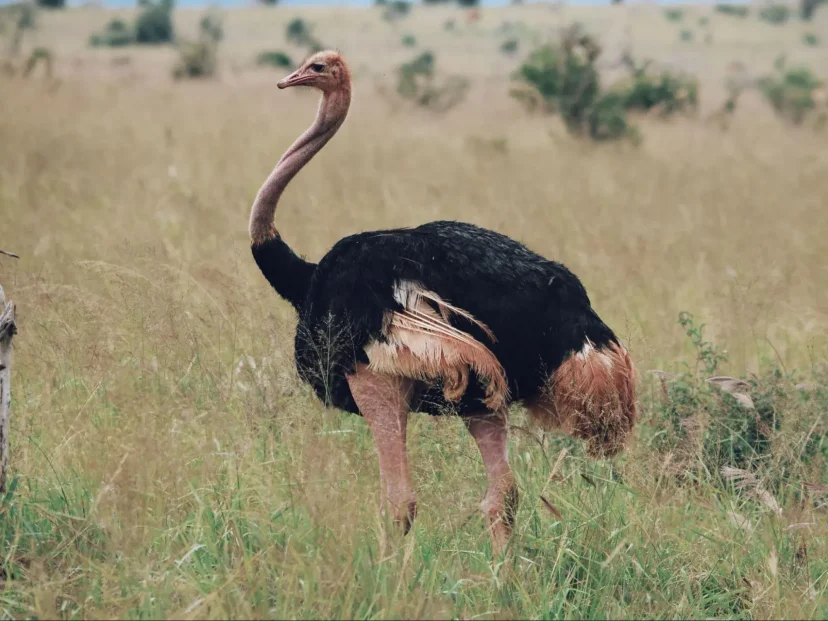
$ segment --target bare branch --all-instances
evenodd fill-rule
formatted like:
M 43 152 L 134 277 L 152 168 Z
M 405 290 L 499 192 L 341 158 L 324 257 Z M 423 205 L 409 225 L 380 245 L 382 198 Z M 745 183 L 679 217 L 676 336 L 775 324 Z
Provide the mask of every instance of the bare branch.
M 1 254 L 14 258 L 18 259 L 21 257 L 20 256 L 14 253 L 0 249 L 0 254 Z

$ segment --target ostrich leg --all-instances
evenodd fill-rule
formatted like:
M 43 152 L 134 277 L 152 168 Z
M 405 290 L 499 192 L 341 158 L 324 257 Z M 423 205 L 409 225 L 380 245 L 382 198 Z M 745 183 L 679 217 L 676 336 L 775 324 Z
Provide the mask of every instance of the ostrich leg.
M 405 533 L 409 530 L 416 514 L 416 498 L 408 465 L 406 447 L 406 432 L 410 403 L 415 383 L 410 379 L 391 376 L 370 371 L 365 365 L 360 365 L 355 373 L 347 378 L 351 392 L 361 413 L 368 423 L 378 450 L 383 511 L 390 510 L 394 520 L 402 525 Z
M 487 493 L 481 504 L 481 508 L 491 535 L 495 554 L 501 554 L 505 549 L 511 535 L 518 504 L 518 492 L 514 476 L 508 463 L 507 429 L 508 413 L 502 412 L 464 419 L 465 424 L 476 442 L 482 457 L 488 481 Z

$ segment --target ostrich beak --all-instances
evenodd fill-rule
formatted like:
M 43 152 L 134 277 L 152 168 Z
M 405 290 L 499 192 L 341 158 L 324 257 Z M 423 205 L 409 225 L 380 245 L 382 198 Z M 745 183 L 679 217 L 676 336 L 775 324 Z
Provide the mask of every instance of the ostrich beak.
M 308 83 L 314 79 L 315 75 L 311 73 L 305 73 L 301 68 L 286 77 L 277 83 L 277 88 L 282 89 Z

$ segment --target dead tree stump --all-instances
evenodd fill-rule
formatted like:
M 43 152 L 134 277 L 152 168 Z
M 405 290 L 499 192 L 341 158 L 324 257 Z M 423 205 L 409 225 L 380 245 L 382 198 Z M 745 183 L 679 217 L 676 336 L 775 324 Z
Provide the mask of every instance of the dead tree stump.
M 10 386 L 12 350 L 12 339 L 16 332 L 15 315 L 15 308 L 13 302 L 6 302 L 2 286 L 0 286 L 0 494 L 5 493 L 6 489 L 7 470 L 9 459 L 9 422 L 11 403 L 11 390 Z

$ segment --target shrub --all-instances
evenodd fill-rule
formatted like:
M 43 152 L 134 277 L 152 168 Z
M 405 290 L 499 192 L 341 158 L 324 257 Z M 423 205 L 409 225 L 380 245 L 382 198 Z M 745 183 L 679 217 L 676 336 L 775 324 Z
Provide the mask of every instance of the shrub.
M 812 33 L 807 33 L 803 35 L 802 41 L 805 45 L 810 47 L 814 47 L 818 46 L 820 41 L 818 36 Z
M 401 40 L 401 44 L 406 47 L 412 47 L 416 46 L 416 38 L 411 34 L 405 34 Z
M 760 19 L 769 23 L 776 25 L 783 24 L 787 22 L 790 16 L 790 10 L 787 5 L 779 4 L 771 4 L 762 8 L 759 14 Z
M 50 9 L 60 9 L 64 8 L 66 4 L 66 0 L 37 0 L 37 5 L 43 8 Z
M 116 47 L 120 47 L 129 45 L 135 42 L 135 36 L 131 27 L 125 21 L 118 19 L 113 19 L 107 25 L 102 33 L 90 35 L 89 44 L 93 46 Z
M 287 41 L 301 47 L 305 47 L 312 53 L 324 48 L 312 34 L 312 26 L 300 18 L 295 18 L 286 26 L 286 37 Z
M 731 16 L 743 18 L 747 17 L 749 10 L 748 6 L 739 4 L 728 4 L 724 3 L 715 5 L 715 10 L 720 13 Z
M 135 28 L 135 41 L 140 44 L 156 44 L 169 43 L 174 40 L 174 29 L 172 19 L 172 4 L 168 2 L 150 4 L 143 8 L 136 19 Z
M 534 50 L 512 77 L 524 87 L 512 91 L 511 95 L 531 109 L 540 108 L 546 111 L 560 114 L 568 130 L 575 135 L 587 135 L 594 139 L 619 138 L 628 128 L 625 117 L 622 97 L 615 93 L 604 96 L 600 94 L 599 75 L 595 65 L 601 49 L 590 36 L 583 34 L 579 26 L 575 25 L 567 29 L 558 44 L 546 44 Z
M 695 109 L 698 101 L 698 81 L 691 77 L 666 71 L 655 73 L 649 70 L 650 63 L 645 63 L 640 67 L 633 64 L 631 82 L 622 89 L 625 109 L 647 111 L 657 110 L 663 115 Z
M 692 42 L 694 38 L 694 32 L 688 29 L 682 29 L 680 32 L 680 40 L 683 42 Z
M 262 51 L 257 57 L 256 61 L 257 65 L 264 65 L 277 68 L 289 68 L 293 66 L 293 63 L 290 57 L 282 51 Z
M 479 6 L 480 2 L 480 0 L 457 0 L 457 4 L 462 7 L 475 7 Z
M 223 40 L 224 33 L 223 24 L 223 18 L 221 14 L 214 10 L 204 15 L 200 21 L 200 32 L 202 37 L 217 43 Z
M 467 80 L 459 76 L 449 76 L 440 83 L 436 80 L 435 73 L 436 60 L 432 52 L 426 51 L 408 62 L 401 65 L 397 71 L 397 93 L 404 99 L 423 107 L 438 111 L 444 111 L 458 104 L 465 97 L 469 84 Z
M 223 37 L 223 21 L 221 15 L 214 11 L 208 11 L 200 21 L 199 39 L 195 42 L 185 41 L 180 42 L 178 46 L 179 54 L 179 59 L 173 69 L 173 75 L 174 79 L 193 78 L 206 78 L 214 76 L 217 70 L 218 45 Z
M 806 21 L 810 21 L 813 17 L 816 10 L 820 5 L 825 3 L 827 0 L 801 0 L 800 7 L 800 15 L 802 19 Z
M 259 0 L 260 3 L 266 6 L 275 6 L 277 5 L 279 0 Z
M 217 46 L 212 42 L 206 40 L 192 41 L 183 41 L 178 44 L 179 59 L 173 70 L 174 79 L 212 77 L 216 73 L 217 63 Z
M 404 18 L 410 13 L 411 7 L 411 3 L 405 0 L 391 0 L 383 4 L 384 8 L 382 15 L 383 19 L 390 22 Z
M 516 38 L 510 38 L 503 42 L 500 47 L 500 51 L 505 54 L 509 55 L 513 54 L 518 50 L 519 44 L 519 40 Z
M 816 104 L 814 96 L 816 91 L 821 88 L 822 82 L 816 78 L 808 68 L 804 67 L 785 68 L 785 59 L 781 58 L 777 60 L 775 73 L 760 80 L 759 85 L 762 92 L 777 114 L 782 118 L 796 124 L 802 124 L 809 112 L 813 110 Z
M 681 21 L 683 18 L 683 10 L 676 8 L 671 8 L 663 10 L 665 17 L 668 21 L 677 22 Z

